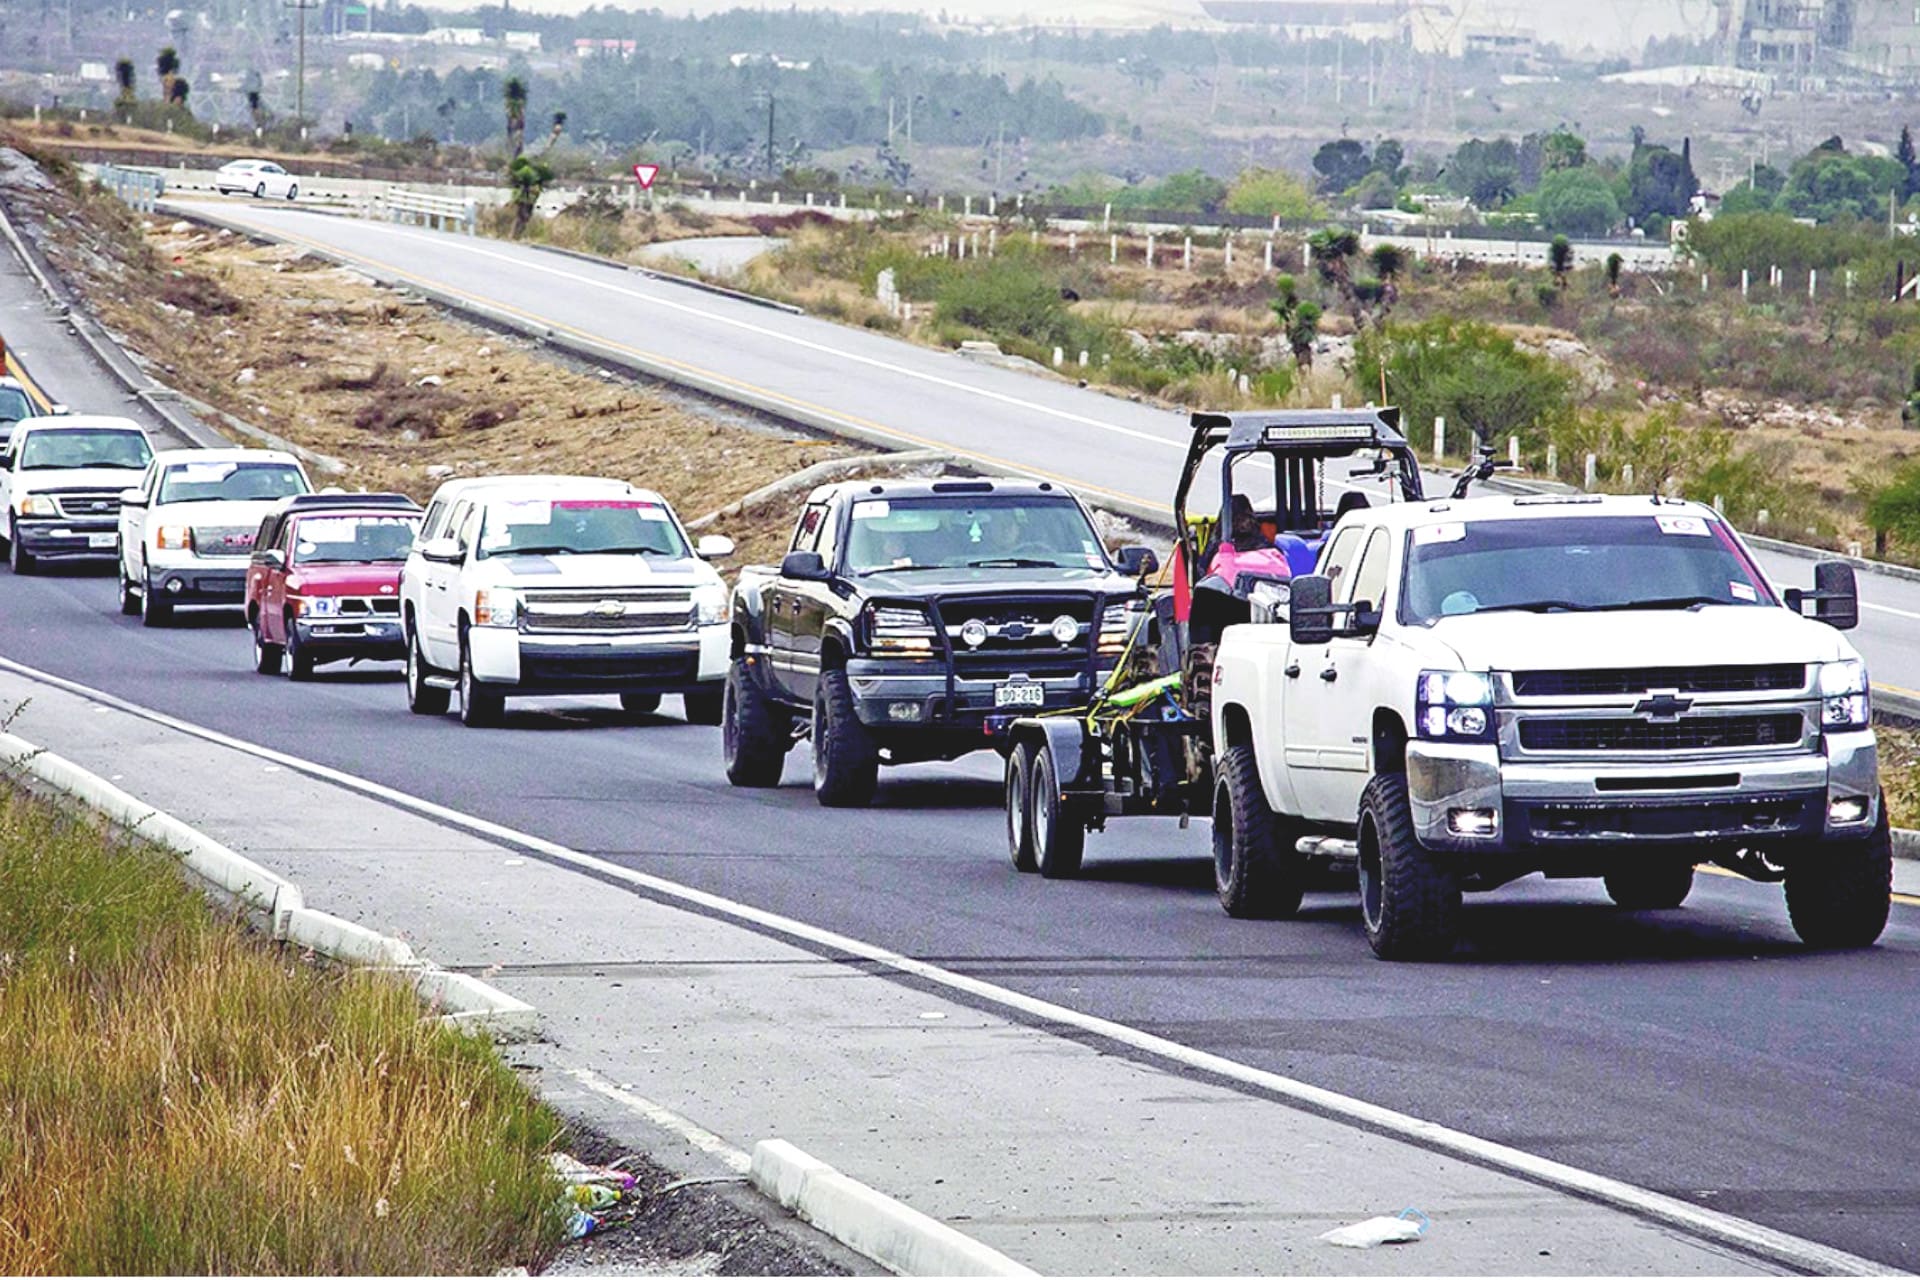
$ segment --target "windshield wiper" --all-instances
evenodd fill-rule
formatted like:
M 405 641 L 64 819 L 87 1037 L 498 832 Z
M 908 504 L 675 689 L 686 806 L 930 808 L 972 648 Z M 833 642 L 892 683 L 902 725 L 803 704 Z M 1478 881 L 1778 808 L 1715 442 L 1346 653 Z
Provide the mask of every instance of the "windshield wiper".
M 503 548 L 487 552 L 488 557 L 564 554 L 577 554 L 576 549 L 568 546 L 556 544 L 548 546 L 531 546 Z
M 949 571 L 963 566 L 940 564 L 910 564 L 894 566 L 880 566 L 857 571 L 854 576 L 863 577 L 887 573 L 902 573 L 936 571 Z
M 1015 557 L 1003 557 L 990 559 L 972 561 L 965 567 L 972 568 L 1061 568 L 1076 567 L 1055 561 Z
M 1472 615 L 1515 611 L 1544 613 L 1556 611 L 1575 612 L 1584 612 L 1592 607 L 1573 602 L 1561 600 L 1544 600 L 1478 607 L 1472 611 Z
M 1699 607 L 1732 604 L 1736 602 L 1700 595 L 1690 595 L 1620 602 L 1612 604 L 1589 606 L 1589 611 L 1617 611 L 1679 609 L 1690 609 Z

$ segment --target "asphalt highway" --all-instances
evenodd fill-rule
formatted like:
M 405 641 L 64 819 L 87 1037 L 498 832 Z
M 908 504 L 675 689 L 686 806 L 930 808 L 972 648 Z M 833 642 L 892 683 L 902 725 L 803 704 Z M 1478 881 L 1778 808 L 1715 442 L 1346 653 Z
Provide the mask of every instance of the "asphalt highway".
M 1920 1010 L 1920 915 L 1902 903 L 1880 947 L 1860 954 L 1808 954 L 1794 941 L 1778 888 L 1704 874 L 1684 910 L 1636 915 L 1611 909 L 1597 885 L 1525 881 L 1469 903 L 1462 953 L 1444 965 L 1385 965 L 1370 957 L 1351 894 L 1316 895 L 1296 923 L 1233 922 L 1213 900 L 1204 823 L 1128 822 L 1091 841 L 1085 880 L 1053 884 L 1013 873 L 1005 856 L 993 758 L 888 773 L 874 811 L 822 811 L 811 799 L 806 748 L 796 750 L 781 791 L 740 792 L 723 781 L 718 731 L 686 726 L 672 714 L 629 724 L 604 700 L 515 704 L 504 729 L 483 732 L 407 714 L 396 668 L 360 667 L 301 685 L 252 674 L 235 614 L 198 614 L 158 631 L 117 615 L 110 575 L 75 571 L 16 579 L 0 571 L 0 655 L 222 732 L 332 766 L 489 820 L 1216 1053 L 1901 1266 L 1920 1267 L 1920 1091 L 1912 1068 Z M 115 392 L 79 366 L 56 394 L 82 411 Z M 682 324 L 601 305 L 599 315 L 667 338 Z M 976 404 L 974 424 L 1005 436 L 995 411 Z M 1184 1142 L 1178 1115 L 1167 1115 L 1167 1143 Z M 581 896 L 618 890 L 581 876 Z M 551 285 L 538 305 L 572 305 Z M 1061 456 L 1099 463 L 1088 446 Z
M 748 391 L 919 447 L 942 448 L 1060 480 L 1088 493 L 1164 510 L 1170 500 L 1189 434 L 1183 415 L 1057 381 L 981 364 L 872 332 L 791 314 L 511 243 L 303 211 L 270 202 L 177 202 L 276 236 L 351 257 L 379 277 L 421 284 Z M 1863 624 L 1852 635 L 1879 686 L 1920 698 L 1920 583 L 1862 574 Z M 1762 567 L 1781 586 L 1812 586 L 1811 562 L 1763 553 Z

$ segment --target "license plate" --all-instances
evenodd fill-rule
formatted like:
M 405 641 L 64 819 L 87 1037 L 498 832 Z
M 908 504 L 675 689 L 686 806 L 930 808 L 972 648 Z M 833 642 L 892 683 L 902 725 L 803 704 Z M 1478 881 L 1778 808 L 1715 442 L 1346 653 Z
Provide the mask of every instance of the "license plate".
M 1036 682 L 1010 682 L 997 685 L 995 689 L 995 707 L 1043 707 L 1045 702 L 1045 686 Z
M 111 549 L 116 545 L 117 535 L 113 533 L 93 533 L 88 535 L 88 545 L 90 549 Z

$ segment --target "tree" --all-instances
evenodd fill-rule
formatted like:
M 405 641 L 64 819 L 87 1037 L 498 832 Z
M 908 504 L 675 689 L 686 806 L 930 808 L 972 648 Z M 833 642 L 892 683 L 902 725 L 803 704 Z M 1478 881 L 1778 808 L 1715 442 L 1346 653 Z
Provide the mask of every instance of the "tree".
M 507 142 L 510 162 L 521 157 L 524 146 L 525 118 L 528 99 L 528 91 L 525 82 L 518 77 L 509 77 L 503 87 L 503 99 L 505 107 Z
M 161 48 L 156 58 L 156 70 L 161 84 L 162 101 L 173 101 L 173 82 L 179 71 L 181 63 L 176 49 L 171 46 Z
M 136 74 L 135 65 L 131 58 L 122 57 L 116 61 L 114 71 L 118 89 L 116 105 L 123 107 L 130 107 L 135 104 L 136 96 L 135 78 Z
M 1768 165 L 1754 165 L 1750 179 L 1742 182 L 1722 198 L 1720 216 L 1771 211 L 1775 208 L 1779 196 L 1786 184 L 1786 174 Z
M 1152 207 L 1174 211 L 1192 211 L 1214 215 L 1222 208 L 1229 194 L 1226 184 L 1201 169 L 1172 174 L 1152 189 Z
M 543 160 L 517 154 L 508 165 L 507 175 L 515 217 L 513 231 L 514 238 L 522 236 L 547 185 L 553 181 L 554 171 Z
M 191 88 L 190 82 L 184 77 L 176 76 L 171 85 L 168 100 L 169 105 L 186 111 Z
M 1624 265 L 1624 259 L 1620 253 L 1614 252 L 1609 254 L 1605 262 L 1605 276 L 1611 297 L 1616 298 L 1621 296 L 1622 289 L 1621 282 Z
M 1920 151 L 1916 150 L 1915 140 L 1910 126 L 1903 126 L 1897 151 L 1896 158 L 1905 171 L 1906 179 L 1902 189 L 1902 203 L 1916 195 L 1920 193 Z
M 248 89 L 245 96 L 250 117 L 257 128 L 264 127 L 265 115 L 261 89 Z
M 1542 181 L 1536 200 L 1540 221 L 1548 230 L 1565 235 L 1592 238 L 1603 236 L 1620 220 L 1620 211 L 1611 186 L 1601 175 L 1587 168 L 1576 167 L 1549 172 Z
M 1372 170 L 1373 162 L 1364 144 L 1356 140 L 1343 138 L 1323 144 L 1313 158 L 1313 168 L 1322 176 L 1319 184 L 1321 192 L 1331 194 L 1343 192 L 1354 186 Z
M 1389 209 L 1396 206 L 1400 189 L 1386 173 L 1375 168 L 1348 192 L 1348 202 L 1354 209 Z
M 565 129 L 568 119 L 568 113 L 564 111 L 557 111 L 553 113 L 549 136 L 543 151 L 550 151 L 559 141 Z
M 1849 155 L 1838 138 L 1831 139 L 1793 164 L 1776 206 L 1794 216 L 1822 222 L 1877 219 L 1883 216 L 1889 195 L 1904 191 L 1910 174 L 1897 159 Z
M 1691 209 L 1691 200 L 1700 188 L 1690 160 L 1690 140 L 1683 141 L 1683 149 L 1677 153 L 1663 145 L 1647 144 L 1642 137 L 1636 144 L 1628 167 L 1625 213 L 1641 225 L 1655 217 L 1686 217 Z
M 1549 263 L 1558 289 L 1565 291 L 1574 263 L 1574 252 L 1572 244 L 1566 236 L 1559 235 L 1554 238 L 1549 247 Z
M 1376 147 L 1373 154 L 1372 171 L 1385 176 L 1397 186 L 1402 185 L 1404 181 L 1403 169 L 1406 158 L 1404 144 L 1394 139 L 1384 139 Z
M 1513 199 L 1518 191 L 1520 176 L 1520 159 L 1518 149 L 1510 139 L 1502 138 L 1489 142 L 1475 138 L 1458 148 L 1447 166 L 1446 175 L 1450 188 L 1483 208 L 1498 208 Z
M 1544 139 L 1541 149 L 1544 176 L 1584 167 L 1587 162 L 1587 145 L 1583 139 L 1562 127 Z
M 1295 277 L 1283 273 L 1275 280 L 1276 294 L 1270 305 L 1299 369 L 1311 369 L 1322 310 L 1316 302 L 1299 298 Z
M 1295 222 L 1311 221 L 1325 216 L 1327 212 L 1302 180 L 1282 169 L 1254 168 L 1242 173 L 1227 194 L 1225 208 L 1230 213 L 1249 216 L 1276 217 Z
M 1875 535 L 1876 556 L 1885 556 L 1889 536 L 1911 546 L 1920 546 L 1920 463 L 1908 463 L 1898 471 L 1889 483 L 1875 492 L 1869 500 L 1866 513 L 1868 522 Z

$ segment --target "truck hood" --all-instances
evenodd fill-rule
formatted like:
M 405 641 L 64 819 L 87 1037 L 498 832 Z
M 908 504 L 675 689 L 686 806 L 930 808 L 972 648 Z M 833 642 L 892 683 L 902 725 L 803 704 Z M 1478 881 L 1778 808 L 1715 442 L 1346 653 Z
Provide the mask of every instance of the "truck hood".
M 1496 613 L 1443 618 L 1431 627 L 1431 639 L 1453 649 L 1465 670 L 1502 671 L 1826 662 L 1858 656 L 1839 633 L 1823 623 L 1800 617 L 1782 607 L 1711 606 L 1693 610 L 1558 614 Z
M 1133 579 L 1104 569 L 1088 568 L 1062 569 L 1006 568 L 963 568 L 901 572 L 883 571 L 853 578 L 863 592 L 873 596 L 921 597 L 929 595 L 1007 593 L 1042 594 L 1057 592 L 1105 593 L 1111 596 L 1134 596 L 1139 590 Z
M 158 505 L 150 509 L 147 522 L 150 527 L 161 523 L 184 524 L 201 528 L 220 528 L 247 527 L 252 533 L 280 499 L 181 502 Z
M 527 589 L 610 589 L 634 587 L 696 587 L 720 582 L 719 574 L 707 562 L 698 559 L 652 560 L 640 555 L 564 555 L 556 556 L 497 556 L 481 563 L 484 577 L 501 585 Z
M 12 485 L 16 496 L 27 494 L 40 494 L 65 490 L 107 491 L 116 496 L 124 490 L 138 485 L 142 471 L 118 468 L 78 468 L 74 469 L 17 472 Z
M 366 596 L 397 595 L 397 586 L 402 566 L 400 562 L 368 564 L 312 564 L 296 565 L 289 577 L 289 587 L 296 578 L 300 584 L 297 589 L 301 594 L 311 596 Z

